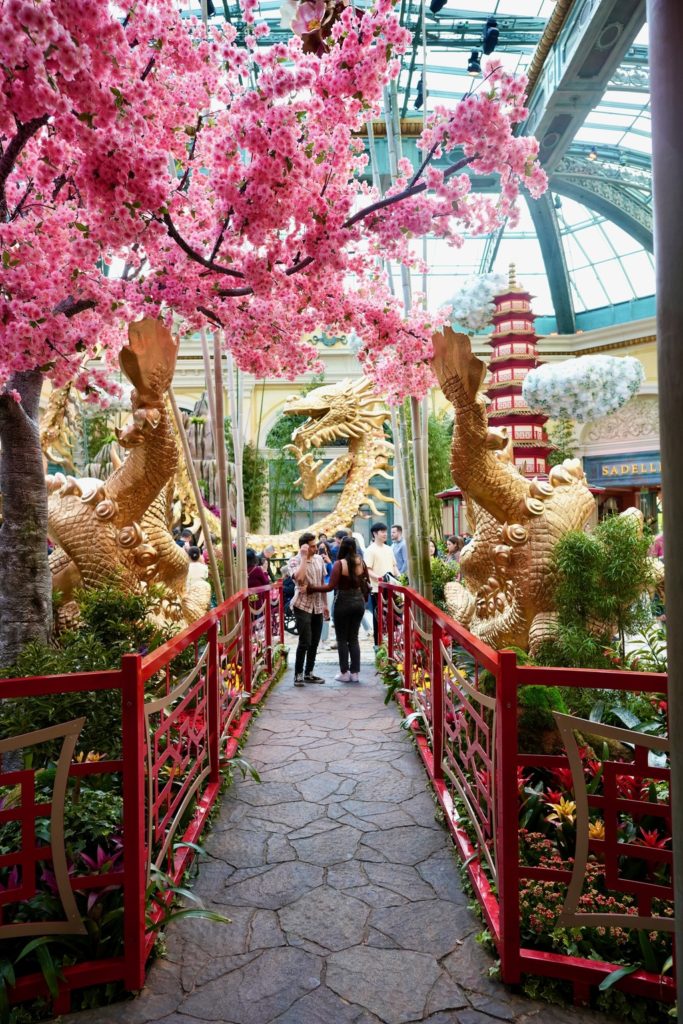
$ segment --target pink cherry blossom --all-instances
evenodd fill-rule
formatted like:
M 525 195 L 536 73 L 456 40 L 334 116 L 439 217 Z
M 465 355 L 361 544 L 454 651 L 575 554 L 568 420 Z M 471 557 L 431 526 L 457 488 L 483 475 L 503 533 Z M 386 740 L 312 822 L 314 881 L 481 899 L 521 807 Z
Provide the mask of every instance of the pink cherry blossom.
M 237 44 L 235 28 L 181 20 L 172 0 L 154 0 L 133 6 L 122 22 L 100 0 L 0 0 L 0 146 L 14 157 L 0 166 L 0 389 L 19 371 L 40 368 L 57 385 L 73 379 L 93 400 L 111 386 L 127 322 L 146 314 L 177 318 L 187 334 L 204 326 L 220 328 L 238 366 L 257 375 L 293 378 L 318 367 L 318 352 L 310 339 L 318 330 L 361 338 L 360 362 L 391 401 L 424 393 L 431 383 L 431 334 L 447 317 L 415 310 L 408 316 L 377 266 L 381 258 L 420 268 L 412 240 L 429 231 L 458 248 L 465 232 L 488 233 L 515 216 L 520 186 L 537 197 L 547 185 L 535 139 L 514 135 L 514 126 L 525 118 L 524 83 L 493 62 L 486 69 L 486 86 L 449 109 L 437 107 L 429 116 L 419 144 L 425 162 L 419 171 L 402 159 L 396 184 L 381 199 L 364 179 L 368 163 L 360 131 L 379 114 L 383 87 L 398 75 L 398 59 L 412 39 L 399 23 L 390 0 L 378 0 L 362 14 L 336 4 L 320 56 L 306 53 L 300 37 L 260 46 L 267 27 L 256 23 L 258 0 L 242 0 L 249 31 L 247 46 Z M 297 7 L 295 32 L 325 18 L 325 0 L 308 0 Z M 470 173 L 499 174 L 502 188 L 498 198 L 472 192 Z M 464 160 L 434 169 L 430 160 L 458 149 Z
M 299 5 L 297 12 L 291 23 L 291 28 L 293 32 L 300 36 L 312 32 L 318 31 L 322 26 L 326 11 L 326 5 L 325 0 L 307 0 Z

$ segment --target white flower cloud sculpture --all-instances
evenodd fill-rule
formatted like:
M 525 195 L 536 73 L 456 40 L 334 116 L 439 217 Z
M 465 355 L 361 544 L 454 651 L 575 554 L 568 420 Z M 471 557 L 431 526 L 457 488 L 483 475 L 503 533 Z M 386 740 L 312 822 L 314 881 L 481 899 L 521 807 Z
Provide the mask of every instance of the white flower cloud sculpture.
M 583 423 L 595 420 L 618 410 L 636 394 L 644 378 L 644 370 L 639 360 L 632 357 L 619 357 L 604 355 L 591 355 L 556 363 L 544 364 L 530 371 L 524 381 L 522 391 L 526 404 L 534 411 L 543 413 L 553 418 L 567 417 Z
M 462 287 L 449 301 L 451 308 L 451 323 L 454 328 L 460 327 L 470 333 L 481 331 L 489 325 L 494 311 L 494 297 L 503 291 L 506 281 L 502 275 L 490 273 L 467 279 Z

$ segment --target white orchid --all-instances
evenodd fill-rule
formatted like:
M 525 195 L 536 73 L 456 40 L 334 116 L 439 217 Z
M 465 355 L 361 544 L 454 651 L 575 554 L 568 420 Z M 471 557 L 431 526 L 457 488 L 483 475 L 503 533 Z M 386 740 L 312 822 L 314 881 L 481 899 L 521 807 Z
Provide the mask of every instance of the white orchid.
M 618 410 L 637 393 L 645 377 L 643 365 L 636 358 L 597 355 L 580 357 L 558 363 L 546 363 L 530 371 L 525 378 L 522 388 L 523 398 L 531 410 L 543 413 L 555 419 L 565 417 L 584 423 L 594 420 Z

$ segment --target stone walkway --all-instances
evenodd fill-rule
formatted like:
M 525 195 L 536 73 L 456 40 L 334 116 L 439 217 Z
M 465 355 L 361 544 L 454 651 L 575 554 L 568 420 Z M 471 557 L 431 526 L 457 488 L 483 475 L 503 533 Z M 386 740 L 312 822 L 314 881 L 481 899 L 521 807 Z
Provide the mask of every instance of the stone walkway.
M 414 1020 L 434 1024 L 493 1024 L 504 1020 L 522 1024 L 593 1024 L 606 1019 L 590 1013 L 534 1003 L 514 995 L 487 975 L 493 961 L 474 940 L 482 925 L 467 908 L 448 832 L 435 820 L 435 807 L 421 764 L 408 735 L 400 729 L 397 709 L 383 706 L 383 689 L 372 669 L 364 668 L 359 685 L 334 683 L 336 655 L 327 651 L 318 661 L 328 683 L 293 689 L 290 669 L 251 728 L 245 754 L 261 773 L 262 783 L 238 779 L 227 793 L 206 844 L 207 854 L 193 887 L 206 905 L 230 916 L 230 926 L 194 919 L 179 920 L 167 929 L 167 955 L 152 966 L 144 992 L 134 1001 L 63 1018 L 78 1024 L 193 1024 L 397 1024 Z M 372 645 L 363 644 L 363 661 L 371 662 Z

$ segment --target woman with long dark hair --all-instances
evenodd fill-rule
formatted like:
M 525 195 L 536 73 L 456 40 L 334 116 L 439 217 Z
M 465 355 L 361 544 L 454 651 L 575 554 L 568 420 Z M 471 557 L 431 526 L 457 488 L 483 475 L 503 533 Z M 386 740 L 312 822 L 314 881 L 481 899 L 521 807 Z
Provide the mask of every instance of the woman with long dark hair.
M 335 678 L 343 682 L 358 682 L 360 669 L 360 648 L 358 634 L 370 588 L 368 573 L 363 559 L 359 556 L 355 540 L 347 536 L 341 541 L 336 560 L 332 569 L 328 583 L 321 586 L 309 586 L 307 591 L 320 593 L 334 590 L 336 594 L 333 612 L 333 617 L 337 642 L 340 671 Z

